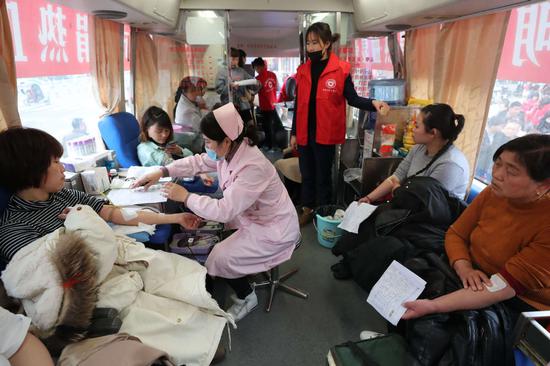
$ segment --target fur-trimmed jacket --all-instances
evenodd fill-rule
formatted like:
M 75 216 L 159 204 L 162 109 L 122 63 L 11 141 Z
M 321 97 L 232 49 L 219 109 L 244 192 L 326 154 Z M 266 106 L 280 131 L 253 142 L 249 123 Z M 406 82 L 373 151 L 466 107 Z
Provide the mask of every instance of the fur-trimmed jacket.
M 177 364 L 196 365 L 208 365 L 213 358 L 224 328 L 228 321 L 234 324 L 232 318 L 221 309 L 205 288 L 206 269 L 195 262 L 174 254 L 149 249 L 127 237 L 114 234 L 111 228 L 89 206 L 78 206 L 70 211 L 63 227 L 37 240 L 19 251 L 13 258 L 1 276 L 8 295 L 21 300 L 26 313 L 32 320 L 35 332 L 48 342 L 70 343 L 84 338 L 94 307 L 110 307 L 118 310 L 122 319 L 121 331 L 138 337 L 143 343 L 166 352 Z

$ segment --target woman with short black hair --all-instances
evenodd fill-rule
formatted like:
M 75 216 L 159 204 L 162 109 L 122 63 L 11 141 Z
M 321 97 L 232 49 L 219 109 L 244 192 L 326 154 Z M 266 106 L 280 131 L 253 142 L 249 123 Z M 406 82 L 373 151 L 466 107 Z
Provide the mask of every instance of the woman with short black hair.
M 64 188 L 65 179 L 63 166 L 60 161 L 63 151 L 61 144 L 52 136 L 41 130 L 29 128 L 11 128 L 0 133 L 0 172 L 0 186 L 12 193 L 8 206 L 0 217 L 0 257 L 8 263 L 16 252 L 33 241 L 62 227 L 68 209 L 79 204 L 88 205 L 105 220 L 117 224 L 136 225 L 140 222 L 150 224 L 177 223 L 189 228 L 198 225 L 196 216 L 186 213 L 164 215 L 140 210 L 138 216 L 130 220 L 125 219 L 120 209 L 106 204 L 103 200 L 79 191 Z
M 531 134 L 511 140 L 500 147 L 495 153 L 491 184 L 479 194 L 447 232 L 445 240 L 445 249 L 451 265 L 463 283 L 464 288 L 432 300 L 423 299 L 405 303 L 407 311 L 402 318 L 409 319 L 435 313 L 444 313 L 460 310 L 477 309 L 514 298 L 514 300 L 506 303 L 517 312 L 536 310 L 550 310 L 550 135 Z

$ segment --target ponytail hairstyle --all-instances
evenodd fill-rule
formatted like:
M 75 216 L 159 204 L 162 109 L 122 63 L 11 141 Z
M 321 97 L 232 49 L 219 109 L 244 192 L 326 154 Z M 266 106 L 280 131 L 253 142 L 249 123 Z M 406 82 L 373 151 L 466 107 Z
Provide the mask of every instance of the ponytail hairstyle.
M 141 128 L 140 139 L 142 142 L 146 142 L 150 140 L 148 133 L 148 129 L 156 124 L 158 124 L 161 128 L 165 128 L 170 130 L 170 134 L 166 141 L 171 141 L 173 138 L 173 127 L 169 116 L 164 110 L 160 108 L 155 106 L 150 106 L 144 113 L 140 124 Z
M 178 88 L 176 93 L 175 100 L 176 104 L 178 103 L 180 98 L 182 94 L 187 93 L 191 91 L 201 90 L 207 87 L 207 81 L 201 77 L 195 76 L 186 76 L 181 80 Z
M 316 22 L 309 26 L 306 32 L 306 41 L 309 34 L 312 33 L 316 35 L 323 43 L 331 43 L 327 50 L 330 52 L 332 48 L 332 45 L 340 39 L 340 34 L 336 33 L 332 34 L 330 27 L 327 23 L 321 22 Z
M 239 58 L 240 56 L 240 54 L 239 49 L 231 47 L 230 50 L 230 57 L 235 57 Z
M 201 133 L 205 135 L 208 139 L 221 143 L 227 136 L 223 130 L 218 123 L 215 117 L 213 112 L 209 112 L 201 121 L 200 125 L 200 129 Z M 247 125 L 245 122 L 243 130 L 236 140 L 232 142 L 232 146 L 237 146 L 247 137 L 247 143 L 251 146 L 256 146 L 259 141 L 259 137 L 257 129 L 254 125 Z
M 175 102 L 173 110 L 173 117 L 175 120 L 176 116 L 176 113 L 179 101 L 183 93 L 183 88 L 180 86 L 179 86 L 176 92 L 175 97 Z
M 176 107 L 184 91 L 182 87 L 180 86 L 179 86 L 176 92 L 174 102 L 175 100 Z M 175 108 L 174 109 L 175 111 Z
M 246 59 L 247 55 L 245 51 L 241 49 L 238 49 L 239 55 L 239 61 L 238 66 L 242 68 L 243 68 L 246 63 Z
M 408 178 L 414 177 L 422 173 L 431 167 L 435 161 L 445 153 L 453 144 L 463 129 L 465 122 L 464 116 L 459 114 L 455 114 L 451 106 L 442 103 L 428 105 L 422 108 L 421 112 L 423 115 L 423 122 L 426 133 L 433 129 L 437 129 L 440 133 L 443 139 L 448 140 L 448 141 L 434 156 L 426 166 Z

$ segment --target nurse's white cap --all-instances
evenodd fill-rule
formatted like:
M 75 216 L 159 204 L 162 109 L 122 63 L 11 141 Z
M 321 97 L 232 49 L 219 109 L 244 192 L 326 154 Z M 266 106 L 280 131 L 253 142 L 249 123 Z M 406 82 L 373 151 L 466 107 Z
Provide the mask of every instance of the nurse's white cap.
M 228 137 L 233 141 L 235 141 L 243 131 L 244 125 L 243 121 L 241 117 L 236 109 L 232 103 L 228 103 L 214 110 L 213 113 L 217 121 L 221 128 Z

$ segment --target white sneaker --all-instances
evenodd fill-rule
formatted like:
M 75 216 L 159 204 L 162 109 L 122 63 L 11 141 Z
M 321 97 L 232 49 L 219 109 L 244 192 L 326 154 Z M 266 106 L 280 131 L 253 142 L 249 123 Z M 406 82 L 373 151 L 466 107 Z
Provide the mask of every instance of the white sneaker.
M 384 334 L 372 331 L 365 330 L 360 333 L 360 340 L 365 340 L 379 337 L 384 335 Z
M 235 296 L 232 296 L 234 303 L 226 312 L 232 315 L 236 323 L 239 321 L 257 307 L 258 303 L 258 298 L 253 290 L 245 299 L 239 299 Z

